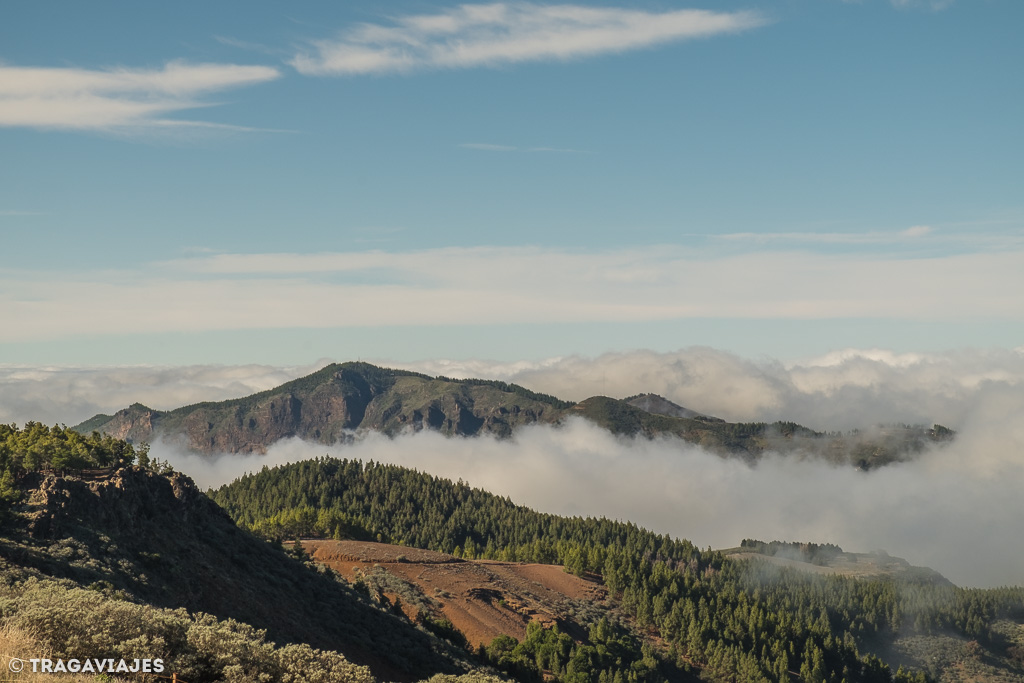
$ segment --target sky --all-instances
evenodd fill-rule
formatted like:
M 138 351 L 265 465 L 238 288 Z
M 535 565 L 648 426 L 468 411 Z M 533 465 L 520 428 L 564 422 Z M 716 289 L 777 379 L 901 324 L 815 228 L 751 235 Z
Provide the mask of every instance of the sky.
M 698 346 L 792 362 L 853 348 L 909 353 L 1019 348 L 1024 342 L 1023 46 L 1018 35 L 1024 8 L 1018 0 L 719 0 L 700 4 L 664 2 L 562 4 L 328 3 L 3 3 L 0 14 L 0 363 L 7 367 L 243 364 L 300 367 L 324 358 L 402 363 L 482 359 L 503 362 L 645 350 L 662 353 Z
M 871 474 L 770 455 L 755 469 L 678 442 L 617 439 L 584 423 L 532 428 L 507 441 L 412 435 L 390 440 L 371 435 L 347 450 L 287 440 L 263 457 L 201 460 L 158 443 L 153 448 L 207 487 L 260 465 L 331 453 L 408 465 L 468 481 L 547 512 L 614 516 L 720 548 L 746 537 L 838 543 L 853 551 L 888 550 L 967 585 L 1024 584 L 1022 553 L 1010 543 L 1024 514 L 1024 187 L 1023 3 L 1018 0 L 792 0 L 454 4 L 441 2 L 194 3 L 0 3 L 0 422 L 72 423 L 140 401 L 159 410 L 266 390 L 335 361 L 364 360 L 446 376 L 497 378 L 568 399 L 653 392 L 698 411 L 737 421 L 793 420 L 820 430 L 868 428 L 879 423 L 943 424 L 959 431 L 956 442 Z

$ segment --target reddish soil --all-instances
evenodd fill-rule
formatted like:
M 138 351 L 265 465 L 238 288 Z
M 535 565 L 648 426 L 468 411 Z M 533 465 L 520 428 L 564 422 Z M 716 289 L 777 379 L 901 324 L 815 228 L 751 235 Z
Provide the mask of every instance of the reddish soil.
M 573 601 L 601 602 L 606 598 L 606 591 L 600 583 L 565 573 L 561 566 L 490 561 L 465 561 L 441 553 L 385 544 L 358 541 L 304 540 L 302 545 L 312 558 L 338 571 L 347 578 L 354 579 L 377 567 L 414 585 L 422 595 L 431 600 L 435 616 L 443 616 L 464 634 L 470 644 L 489 643 L 498 635 L 506 634 L 521 640 L 530 621 L 537 621 L 546 627 L 555 624 L 570 634 L 577 628 L 568 613 Z

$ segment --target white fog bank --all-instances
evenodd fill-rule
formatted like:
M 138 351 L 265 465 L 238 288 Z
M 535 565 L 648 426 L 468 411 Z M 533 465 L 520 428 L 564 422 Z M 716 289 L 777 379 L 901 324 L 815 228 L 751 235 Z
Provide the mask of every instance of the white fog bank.
M 203 458 L 173 452 L 159 443 L 153 450 L 207 486 L 218 485 L 259 466 L 328 454 L 404 465 L 478 486 L 545 512 L 615 517 L 692 540 L 700 546 L 731 547 L 745 537 L 837 543 L 849 551 L 883 550 L 936 569 L 960 585 L 1024 584 L 1024 548 L 1016 540 L 1024 513 L 1024 353 L 1020 348 L 899 354 L 882 350 L 850 350 L 793 363 L 740 357 L 720 350 L 696 347 L 671 353 L 635 352 L 508 363 L 433 360 L 400 365 L 429 374 L 500 379 L 572 400 L 599 394 L 620 397 L 643 392 L 655 392 L 691 409 L 732 420 L 755 421 L 792 420 L 820 430 L 840 430 L 896 422 L 947 425 L 960 433 L 950 446 L 930 450 L 911 462 L 866 472 L 772 455 L 753 469 L 677 441 L 618 439 L 584 422 L 570 422 L 561 428 L 534 427 L 521 430 L 512 441 L 488 438 L 448 439 L 431 432 L 392 439 L 371 435 L 351 446 L 329 447 L 292 440 L 276 443 L 266 456 Z M 35 368 L 0 366 L 0 421 L 74 424 L 98 412 L 111 413 L 136 401 L 161 409 L 251 394 L 316 370 L 328 360 L 302 367 L 220 366 L 105 368 Z
M 198 480 L 203 487 L 224 484 L 246 470 L 328 454 L 401 465 L 474 485 L 538 510 L 557 514 L 600 516 L 628 520 L 658 532 L 686 538 L 703 547 L 730 548 L 746 538 L 837 543 L 850 552 L 882 550 L 937 570 L 961 586 L 1024 584 L 1024 548 L 1016 541 L 1024 514 L 1024 414 L 1024 401 L 1019 391 L 987 396 L 964 421 L 956 442 L 933 449 L 914 461 L 866 472 L 783 456 L 769 456 L 754 469 L 734 459 L 725 459 L 677 440 L 620 439 L 582 420 L 572 420 L 562 427 L 535 426 L 522 429 L 512 441 L 489 438 L 448 438 L 429 431 L 391 439 L 373 434 L 350 446 L 327 447 L 291 439 L 274 444 L 266 456 L 223 456 L 212 460 L 156 447 L 155 452 Z

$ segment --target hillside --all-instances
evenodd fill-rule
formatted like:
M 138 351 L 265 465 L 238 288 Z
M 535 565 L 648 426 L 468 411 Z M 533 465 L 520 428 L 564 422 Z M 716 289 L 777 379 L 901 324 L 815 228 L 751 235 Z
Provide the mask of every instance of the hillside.
M 408 615 L 449 624 L 471 644 L 500 642 L 504 634 L 526 644 L 536 628 L 565 633 L 584 649 L 594 634 L 593 624 L 608 623 L 661 656 L 661 672 L 670 680 L 701 679 L 700 668 L 677 668 L 673 674 L 659 638 L 649 629 L 637 629 L 635 619 L 610 595 L 597 573 L 578 577 L 557 565 L 487 560 L 466 560 L 436 552 L 372 542 L 305 539 L 301 543 L 314 559 L 396 602 Z M 998 646 L 983 647 L 975 640 L 949 632 L 920 633 L 910 629 L 891 638 L 867 639 L 866 648 L 894 666 L 923 670 L 932 680 L 945 683 L 1018 682 L 1024 680 L 1024 625 L 1007 619 L 992 622 Z M 731 559 L 762 561 L 799 571 L 895 581 L 895 585 L 912 586 L 920 580 L 951 588 L 951 584 L 936 572 L 881 553 L 848 553 L 828 544 L 754 543 L 722 552 Z
M 469 673 L 478 682 L 489 665 L 520 681 L 782 681 L 924 683 L 926 673 L 936 680 L 1024 681 L 1024 589 L 963 590 L 888 557 L 883 574 L 818 574 L 748 556 L 753 553 L 810 565 L 827 565 L 845 553 L 834 545 L 743 541 L 744 562 L 618 521 L 541 514 L 479 489 L 394 466 L 324 458 L 260 471 L 203 496 L 188 479 L 122 441 L 31 423 L 23 429 L 0 424 L 0 629 L 57 656 L 161 657 L 188 682 L 417 680 L 438 673 Z M 306 538 L 286 553 L 279 541 Z
M 930 443 L 950 438 L 950 432 L 902 425 L 860 434 L 824 434 L 791 422 L 761 423 L 731 423 L 686 409 L 658 396 L 646 394 L 623 400 L 598 396 L 575 404 L 502 382 L 489 380 L 457 380 L 377 367 L 364 363 L 332 364 L 312 374 L 267 391 L 232 400 L 202 403 L 163 412 L 136 403 L 112 416 L 99 414 L 73 428 L 83 433 L 100 432 L 135 442 L 167 440 L 204 453 L 260 453 L 281 438 L 297 437 L 307 441 L 331 445 L 352 439 L 359 432 L 374 431 L 390 435 L 429 428 L 450 436 L 492 435 L 507 438 L 519 427 L 532 424 L 556 424 L 569 417 L 582 417 L 620 436 L 674 436 L 724 455 L 736 455 L 752 461 L 769 451 L 822 458 L 867 469 L 909 457 Z
M 1024 664 L 1013 644 L 1024 620 L 1024 589 L 966 590 L 917 571 L 868 574 L 857 578 L 837 573 L 819 574 L 752 559 L 741 561 L 621 522 L 542 514 L 476 488 L 394 466 L 326 458 L 263 470 L 210 493 L 239 523 L 269 538 L 315 537 L 385 542 L 442 553 L 461 559 L 560 565 L 575 576 L 599 579 L 612 602 L 639 630 L 656 639 L 665 658 L 660 670 L 697 671 L 704 680 L 788 681 L 792 672 L 805 681 L 892 681 L 922 680 L 919 675 L 898 671 L 901 663 L 950 681 L 952 662 L 936 669 L 923 653 L 941 638 L 951 638 L 972 653 L 970 661 L 994 668 L 995 675 L 977 680 L 1024 680 Z M 424 568 L 390 566 L 379 559 L 367 559 L 408 582 L 425 575 Z M 355 562 L 352 553 L 339 552 L 332 561 Z M 410 552 L 406 562 L 418 562 Z
M 563 631 L 585 639 L 590 620 L 617 616 L 603 605 L 608 591 L 593 577 L 578 577 L 565 571 L 558 565 L 461 559 L 447 554 L 395 545 L 358 541 L 304 539 L 301 544 L 314 560 L 336 570 L 352 581 L 361 581 L 385 593 L 393 601 L 399 601 L 411 618 L 425 612 L 433 618 L 449 620 L 472 647 L 489 644 L 498 636 L 509 635 L 520 641 L 526 637 L 528 624 L 535 623 L 545 628 L 557 626 Z
M 404 430 L 434 429 L 449 435 L 493 434 L 507 437 L 515 427 L 525 424 L 555 422 L 569 404 L 513 385 L 480 380 L 458 381 L 431 377 L 412 372 L 379 368 L 365 363 L 332 364 L 312 374 L 247 397 L 218 402 L 199 403 L 163 413 L 136 403 L 112 416 L 98 415 L 74 428 L 85 433 L 94 430 L 136 442 L 162 438 L 177 441 L 199 452 L 262 452 L 280 438 L 293 437 L 330 445 L 346 439 L 356 430 L 370 430 L 392 435 Z
M 185 475 L 121 463 L 65 476 L 24 469 L 17 458 L 25 432 L 0 431 L 0 469 L 4 472 L 0 494 L 0 612 L 6 625 L 45 635 L 53 652 L 72 654 L 123 656 L 166 656 L 189 683 L 220 679 L 229 662 L 215 663 L 215 650 L 247 650 L 252 662 L 232 662 L 281 681 L 281 665 L 307 672 L 296 680 L 328 676 L 322 680 L 368 680 L 372 674 L 394 680 L 416 680 L 434 673 L 463 673 L 473 666 L 465 653 L 419 628 L 330 573 L 306 565 L 239 527 Z M 67 442 L 36 427 L 34 443 L 49 443 L 57 455 Z M 161 639 L 156 653 L 138 654 L 142 637 Z M 84 644 L 103 641 L 112 650 L 89 650 Z

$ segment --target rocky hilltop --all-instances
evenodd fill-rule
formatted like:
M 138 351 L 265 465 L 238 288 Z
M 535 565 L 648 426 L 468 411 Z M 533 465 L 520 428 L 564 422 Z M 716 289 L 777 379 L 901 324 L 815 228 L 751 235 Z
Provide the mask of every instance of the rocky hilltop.
M 137 403 L 111 416 L 98 415 L 74 428 L 82 432 L 98 431 L 136 442 L 161 438 L 179 441 L 193 450 L 204 452 L 260 453 L 280 438 L 293 437 L 329 445 L 344 440 L 358 429 L 394 434 L 407 430 L 433 429 L 448 435 L 492 434 L 507 437 L 518 425 L 555 422 L 571 404 L 514 385 L 483 380 L 456 381 L 405 371 L 380 368 L 364 363 L 331 364 L 319 371 L 276 388 L 239 399 L 197 404 L 162 413 Z

